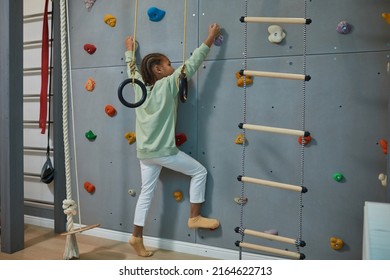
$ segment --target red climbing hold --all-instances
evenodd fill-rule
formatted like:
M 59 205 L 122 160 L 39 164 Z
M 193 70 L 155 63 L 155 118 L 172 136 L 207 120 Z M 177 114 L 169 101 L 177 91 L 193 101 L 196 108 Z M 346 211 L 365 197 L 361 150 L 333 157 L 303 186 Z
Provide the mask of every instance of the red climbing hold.
M 106 105 L 105 107 L 105 111 L 108 116 L 113 117 L 116 115 L 116 109 L 111 105 Z
M 96 47 L 95 45 L 91 44 L 85 44 L 84 46 L 84 50 L 91 55 L 95 53 L 97 48 Z
M 380 139 L 379 144 L 382 149 L 383 153 L 386 155 L 388 151 L 388 144 L 386 140 L 384 139 Z
M 87 181 L 84 183 L 84 187 L 87 192 L 91 194 L 93 194 L 95 192 L 96 188 L 93 184 Z
M 305 136 L 304 139 L 304 145 L 306 145 L 310 143 L 312 139 L 313 138 L 309 135 L 310 136 Z M 299 136 L 298 138 L 298 142 L 301 146 L 302 144 L 302 136 Z
M 184 133 L 180 133 L 175 136 L 176 146 L 180 146 L 187 141 L 187 138 L 185 134 Z

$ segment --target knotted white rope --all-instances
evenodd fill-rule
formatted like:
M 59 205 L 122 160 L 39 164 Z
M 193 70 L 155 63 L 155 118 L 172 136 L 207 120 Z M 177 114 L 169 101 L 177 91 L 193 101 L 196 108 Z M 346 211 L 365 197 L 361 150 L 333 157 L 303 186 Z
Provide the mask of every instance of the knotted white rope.
M 68 121 L 68 80 L 67 37 L 67 23 L 66 0 L 60 0 L 60 28 L 61 50 L 61 60 L 62 82 L 62 108 L 63 112 L 62 116 L 64 147 L 66 190 L 66 198 L 63 202 L 63 206 L 64 212 L 67 216 L 67 232 L 72 231 L 73 227 L 73 217 L 77 212 L 77 205 L 72 199 L 71 176 L 70 151 Z M 67 260 L 79 257 L 79 252 L 75 235 L 71 234 L 66 237 L 66 243 L 63 258 Z

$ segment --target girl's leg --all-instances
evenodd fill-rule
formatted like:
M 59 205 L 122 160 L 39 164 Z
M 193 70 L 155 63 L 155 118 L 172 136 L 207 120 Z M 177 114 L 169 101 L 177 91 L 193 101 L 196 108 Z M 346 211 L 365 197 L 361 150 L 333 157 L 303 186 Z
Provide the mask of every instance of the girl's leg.
M 153 196 L 155 188 L 157 184 L 158 178 L 162 167 L 147 160 L 140 160 L 141 170 L 141 175 L 142 183 L 141 192 L 138 199 L 135 211 L 134 221 L 134 225 L 132 237 L 130 238 L 129 243 L 134 249 L 138 255 L 144 257 L 148 257 L 154 253 L 146 250 L 143 243 L 143 229 L 145 222 L 146 216 L 148 212 Z
M 190 218 L 187 225 L 191 228 L 209 228 L 216 229 L 219 225 L 219 221 L 215 219 L 211 219 L 205 218 L 201 216 L 201 208 L 202 204 L 205 200 L 205 190 L 206 186 L 207 172 L 206 168 L 193 158 L 183 152 L 179 151 L 177 155 L 155 159 L 154 161 L 162 166 L 189 176 L 191 176 L 190 189 Z

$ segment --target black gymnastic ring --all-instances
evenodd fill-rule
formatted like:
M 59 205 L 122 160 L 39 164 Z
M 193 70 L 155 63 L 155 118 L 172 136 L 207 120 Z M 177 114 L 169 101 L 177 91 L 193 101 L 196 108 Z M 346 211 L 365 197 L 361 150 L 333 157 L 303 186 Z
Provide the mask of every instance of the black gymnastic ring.
M 129 78 L 125 80 L 119 85 L 118 92 L 118 97 L 121 103 L 127 107 L 134 108 L 141 106 L 145 101 L 147 96 L 147 90 L 145 85 L 140 80 L 136 79 Z M 134 103 L 130 103 L 126 101 L 123 97 L 123 89 L 127 84 L 132 83 L 134 82 L 136 84 L 142 89 L 142 97 L 138 102 Z
M 185 73 L 181 73 L 178 79 L 179 94 L 181 102 L 185 103 L 188 97 L 188 84 L 187 77 Z

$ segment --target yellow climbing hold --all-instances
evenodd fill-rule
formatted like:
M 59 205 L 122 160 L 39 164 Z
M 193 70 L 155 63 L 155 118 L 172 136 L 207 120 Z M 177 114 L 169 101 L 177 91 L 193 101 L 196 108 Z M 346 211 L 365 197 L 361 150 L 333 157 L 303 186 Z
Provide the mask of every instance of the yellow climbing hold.
M 240 74 L 239 70 L 235 75 L 236 75 L 237 81 L 237 86 L 242 87 L 244 86 L 244 80 L 244 76 Z M 245 76 L 246 78 L 246 82 L 245 84 L 248 85 L 252 84 L 253 82 L 252 76 L 247 75 Z
M 136 133 L 134 132 L 129 132 L 125 133 L 124 137 L 126 138 L 129 144 L 134 144 L 132 143 L 136 142 Z
M 244 144 L 246 140 L 243 134 L 238 134 L 238 135 L 235 140 L 235 144 L 240 144 L 240 145 Z
M 330 245 L 332 249 L 337 250 L 341 250 L 343 247 L 344 243 L 342 239 L 335 237 L 331 237 L 330 240 Z
M 390 24 L 390 13 L 382 13 L 382 17 L 384 18 L 386 22 Z
M 106 14 L 104 17 L 104 22 L 110 26 L 113 27 L 117 26 L 116 25 L 116 21 L 117 21 L 116 17 L 111 14 Z
M 175 191 L 174 193 L 173 191 L 173 196 L 176 201 L 179 202 L 183 200 L 183 193 L 180 191 Z

